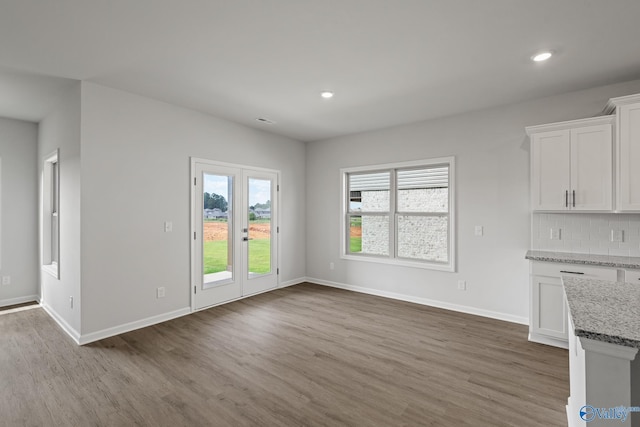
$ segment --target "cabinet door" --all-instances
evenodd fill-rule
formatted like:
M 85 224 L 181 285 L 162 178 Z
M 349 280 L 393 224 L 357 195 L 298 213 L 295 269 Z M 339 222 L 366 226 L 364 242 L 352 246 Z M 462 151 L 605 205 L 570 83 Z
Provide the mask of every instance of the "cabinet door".
M 533 333 L 563 340 L 567 340 L 567 311 L 561 279 L 557 278 L 541 276 L 532 276 L 532 296 L 533 300 L 531 318 L 531 325 Z
M 613 184 L 612 179 L 612 125 L 598 125 L 571 129 L 571 171 L 570 208 L 574 210 L 613 210 L 612 195 Z
M 640 211 L 640 166 L 640 124 L 640 104 L 631 104 L 618 107 L 618 123 L 619 127 L 618 131 L 619 151 L 619 182 L 618 209 L 625 211 Z
M 532 189 L 532 210 L 540 210 L 555 211 L 568 209 L 568 193 L 570 189 L 570 133 L 568 129 L 559 131 L 543 132 L 532 135 L 531 149 L 532 159 L 531 169 Z

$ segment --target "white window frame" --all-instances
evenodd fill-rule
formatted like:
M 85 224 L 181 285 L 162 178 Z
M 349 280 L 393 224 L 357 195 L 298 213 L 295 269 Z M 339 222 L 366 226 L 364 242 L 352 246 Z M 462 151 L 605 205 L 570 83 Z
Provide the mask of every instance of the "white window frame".
M 340 169 L 341 179 L 341 198 L 340 241 L 341 246 L 340 250 L 341 258 L 347 260 L 371 262 L 452 272 L 456 272 L 456 262 L 457 254 L 455 244 L 456 240 L 455 179 L 455 156 L 444 157 L 404 162 L 345 168 Z M 388 170 L 437 166 L 438 165 L 447 165 L 449 169 L 449 176 L 448 189 L 449 193 L 448 232 L 448 259 L 446 263 L 398 258 L 396 254 L 397 233 L 395 229 L 396 218 L 398 214 L 396 207 L 396 183 L 392 181 L 390 191 L 390 201 L 391 205 L 389 209 L 390 225 L 389 231 L 390 237 L 389 255 L 354 254 L 348 251 L 349 237 L 347 224 L 349 216 L 349 200 L 348 175 L 356 173 L 374 173 Z
M 59 279 L 60 271 L 60 200 L 60 167 L 58 150 L 56 150 L 46 157 L 43 164 L 42 209 L 42 220 L 43 224 L 42 231 L 42 270 Z M 57 219 L 54 224 L 53 217 Z

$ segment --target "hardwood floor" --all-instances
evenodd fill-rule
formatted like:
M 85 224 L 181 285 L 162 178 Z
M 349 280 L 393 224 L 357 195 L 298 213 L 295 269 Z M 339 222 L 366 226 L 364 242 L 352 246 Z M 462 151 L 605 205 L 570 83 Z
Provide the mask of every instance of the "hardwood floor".
M 565 405 L 568 394 L 568 354 L 563 350 L 528 342 L 525 326 L 310 284 L 302 284 L 221 306 L 82 347 L 76 346 L 40 308 L 0 316 L 0 426 L 387 426 L 541 426 L 566 425 Z
M 38 305 L 39 304 L 35 301 L 30 301 L 32 302 L 29 302 L 17 304 L 5 306 L 0 307 L 0 312 L 12 311 L 17 309 L 21 309 L 26 307 L 30 307 Z

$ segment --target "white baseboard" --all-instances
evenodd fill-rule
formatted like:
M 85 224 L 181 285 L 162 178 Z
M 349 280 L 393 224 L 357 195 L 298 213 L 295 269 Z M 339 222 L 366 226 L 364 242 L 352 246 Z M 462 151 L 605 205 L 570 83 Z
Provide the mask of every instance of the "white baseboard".
M 95 332 L 80 335 L 77 339 L 75 335 L 70 334 L 78 344 L 83 345 L 100 340 L 138 329 L 150 326 L 190 314 L 192 313 L 191 307 L 185 307 L 185 308 L 132 322 Z M 306 278 L 296 279 L 278 284 L 278 288 L 282 288 L 292 286 L 304 282 Z M 61 322 L 52 315 L 56 321 Z M 65 326 L 61 325 L 66 331 Z
M 435 300 L 390 292 L 369 288 L 356 286 L 309 277 L 305 281 L 326 286 L 362 293 L 424 305 L 469 314 L 525 325 L 529 324 L 528 318 L 487 310 Z
M 568 340 L 557 339 L 536 334 L 532 334 L 530 331 L 528 338 L 529 341 L 541 344 L 543 344 L 560 348 L 567 349 L 569 348 Z
M 65 319 L 60 316 L 52 307 L 46 304 L 46 300 L 41 303 L 42 307 L 49 315 L 76 343 L 76 344 L 80 344 L 80 335 L 78 331 L 77 331 L 67 323 Z
M 184 316 L 191 313 L 191 307 L 185 307 L 185 308 L 135 321 L 83 335 L 79 336 L 78 344 L 83 345 L 103 339 L 146 327 Z
M 299 278 L 280 283 L 278 286 L 278 288 L 283 288 L 296 285 L 302 283 L 303 283 L 308 280 L 307 279 L 306 277 L 301 277 L 303 278 Z
M 2 307 L 19 304 L 30 302 L 39 302 L 39 298 L 40 299 L 38 295 L 30 295 L 26 296 L 20 297 L 15 298 L 0 300 L 0 307 Z

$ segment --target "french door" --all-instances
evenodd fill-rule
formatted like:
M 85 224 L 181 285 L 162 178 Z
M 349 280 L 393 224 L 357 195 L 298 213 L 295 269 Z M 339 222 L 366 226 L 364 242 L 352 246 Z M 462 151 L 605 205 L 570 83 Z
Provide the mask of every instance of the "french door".
M 277 243 L 278 172 L 274 171 L 213 162 L 192 158 L 192 309 L 197 310 L 275 288 L 278 284 Z

